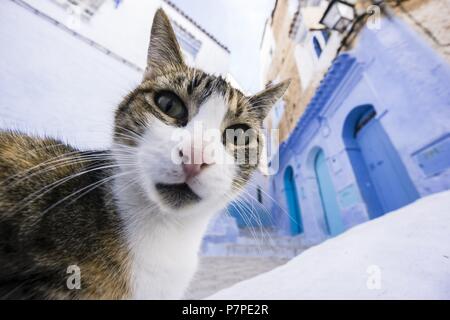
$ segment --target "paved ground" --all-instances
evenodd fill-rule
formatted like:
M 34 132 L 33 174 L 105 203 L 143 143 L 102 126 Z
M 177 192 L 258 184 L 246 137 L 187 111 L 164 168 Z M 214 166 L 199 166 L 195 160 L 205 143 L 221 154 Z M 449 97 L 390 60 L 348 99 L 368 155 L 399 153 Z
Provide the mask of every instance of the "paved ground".
M 289 259 L 284 258 L 266 257 L 201 257 L 199 270 L 193 280 L 186 296 L 186 299 L 202 299 L 222 289 L 229 287 L 238 282 L 255 276 L 261 273 L 267 272 L 280 265 L 286 263 Z

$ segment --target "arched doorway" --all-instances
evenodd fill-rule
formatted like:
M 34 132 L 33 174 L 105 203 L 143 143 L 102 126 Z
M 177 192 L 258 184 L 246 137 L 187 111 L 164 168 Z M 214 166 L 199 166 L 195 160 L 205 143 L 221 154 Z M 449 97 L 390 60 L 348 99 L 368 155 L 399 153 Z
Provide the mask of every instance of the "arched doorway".
M 288 166 L 285 171 L 284 176 L 285 193 L 288 206 L 291 234 L 295 235 L 303 232 L 303 228 L 301 216 L 301 212 L 298 199 L 295 181 L 294 173 L 292 167 Z
M 375 109 L 370 105 L 366 105 L 355 108 L 349 115 L 344 124 L 343 136 L 346 147 L 357 181 L 360 190 L 368 209 L 370 218 L 375 218 L 383 214 L 397 209 L 417 199 L 419 195 L 413 184 L 401 159 L 381 124 L 377 118 Z
M 344 231 L 344 227 L 341 216 L 339 206 L 337 202 L 336 193 L 334 187 L 328 168 L 324 152 L 321 149 L 316 155 L 314 163 L 314 167 L 322 205 L 324 213 L 326 223 L 329 234 L 334 236 Z

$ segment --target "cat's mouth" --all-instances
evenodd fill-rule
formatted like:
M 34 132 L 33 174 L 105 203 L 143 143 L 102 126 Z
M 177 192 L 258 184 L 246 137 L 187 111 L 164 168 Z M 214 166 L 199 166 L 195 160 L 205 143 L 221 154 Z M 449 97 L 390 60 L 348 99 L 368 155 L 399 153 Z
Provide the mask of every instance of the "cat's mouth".
M 156 183 L 155 187 L 159 194 L 164 204 L 175 209 L 178 209 L 191 204 L 199 202 L 201 199 L 186 183 L 172 184 Z

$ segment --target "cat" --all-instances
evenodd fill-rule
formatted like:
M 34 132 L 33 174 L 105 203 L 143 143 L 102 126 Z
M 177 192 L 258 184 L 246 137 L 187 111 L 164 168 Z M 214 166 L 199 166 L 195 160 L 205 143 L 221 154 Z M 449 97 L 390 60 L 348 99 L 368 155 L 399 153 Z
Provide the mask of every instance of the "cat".
M 158 9 L 153 20 L 146 69 L 141 83 L 118 105 L 115 115 L 113 145 L 108 151 L 82 151 L 54 139 L 28 136 L 14 131 L 0 132 L 0 299 L 181 299 L 196 270 L 201 240 L 211 216 L 236 197 L 258 165 L 260 152 L 256 151 L 256 161 L 237 161 L 239 151 L 247 155 L 261 147 L 262 123 L 273 104 L 280 99 L 289 85 L 288 81 L 267 88 L 256 95 L 246 96 L 223 79 L 186 65 L 170 22 L 162 9 Z M 197 131 L 200 125 L 202 134 L 210 130 L 220 133 L 207 142 Z M 206 148 L 212 145 L 213 157 L 206 157 Z M 181 130 L 178 140 L 172 137 Z M 228 139 L 230 129 L 234 135 Z

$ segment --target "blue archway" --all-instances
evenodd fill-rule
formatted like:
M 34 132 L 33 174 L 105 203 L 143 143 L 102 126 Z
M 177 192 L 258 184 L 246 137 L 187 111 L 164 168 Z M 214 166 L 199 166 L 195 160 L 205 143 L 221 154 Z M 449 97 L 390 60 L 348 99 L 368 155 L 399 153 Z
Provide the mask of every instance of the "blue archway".
M 345 229 L 343 224 L 335 190 L 328 167 L 325 155 L 323 151 L 319 150 L 315 156 L 314 167 L 322 205 L 328 233 L 333 236 L 342 233 Z
M 419 195 L 413 184 L 401 159 L 387 134 L 379 121 L 375 110 L 372 105 L 365 105 L 354 108 L 350 113 L 344 123 L 343 133 L 343 137 L 347 152 L 362 196 L 366 204 L 370 218 L 375 218 L 385 213 L 399 208 L 417 199 Z
M 301 216 L 301 212 L 298 199 L 295 181 L 294 172 L 291 166 L 288 166 L 285 171 L 284 176 L 284 182 L 286 199 L 288 206 L 291 234 L 295 235 L 303 232 L 303 226 Z

